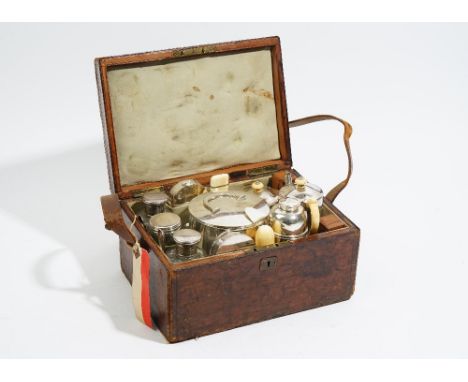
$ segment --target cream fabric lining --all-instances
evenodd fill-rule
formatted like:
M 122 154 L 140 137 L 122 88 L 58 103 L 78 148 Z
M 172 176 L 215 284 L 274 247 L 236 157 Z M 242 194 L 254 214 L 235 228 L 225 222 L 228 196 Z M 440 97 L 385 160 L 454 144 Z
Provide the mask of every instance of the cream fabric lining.
M 193 174 L 233 165 L 276 159 L 280 158 L 272 76 L 271 54 L 269 50 L 201 58 L 164 64 L 109 70 L 108 77 L 114 128 L 121 181 L 121 185 L 130 185 L 141 182 L 155 181 Z

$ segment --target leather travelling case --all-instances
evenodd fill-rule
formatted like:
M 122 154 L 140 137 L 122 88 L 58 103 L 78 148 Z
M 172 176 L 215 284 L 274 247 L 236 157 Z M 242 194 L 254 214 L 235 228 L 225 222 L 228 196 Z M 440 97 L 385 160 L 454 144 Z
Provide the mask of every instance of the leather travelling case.
M 334 200 L 347 184 L 352 173 L 352 163 L 349 141 L 352 131 L 350 124 L 339 118 L 328 115 L 319 115 L 288 122 L 280 41 L 278 37 L 256 39 L 95 59 L 95 64 L 109 174 L 111 194 L 101 198 L 106 228 L 119 235 L 121 268 L 128 281 L 132 283 L 134 259 L 140 254 L 135 248 L 145 249 L 149 258 L 148 269 L 149 326 L 160 330 L 169 342 L 178 342 L 301 311 L 347 300 L 353 295 L 360 235 L 360 229 L 333 205 Z M 130 206 L 146 191 L 158 188 L 168 191 L 174 184 L 183 179 L 195 179 L 206 186 L 213 174 L 228 173 L 232 182 L 265 177 L 273 190 L 282 187 L 285 171 L 291 171 L 293 178 L 300 174 L 292 165 L 289 129 L 324 120 L 336 120 L 344 130 L 343 139 L 348 158 L 348 177 L 325 195 L 320 230 L 292 243 L 278 244 L 265 248 L 221 254 L 174 263 L 157 244 Z

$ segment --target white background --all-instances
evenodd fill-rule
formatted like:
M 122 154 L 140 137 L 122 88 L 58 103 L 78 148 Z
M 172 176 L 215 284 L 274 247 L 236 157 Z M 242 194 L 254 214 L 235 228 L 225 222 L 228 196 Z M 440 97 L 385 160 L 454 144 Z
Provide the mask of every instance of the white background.
M 467 209 L 468 77 L 468 25 L 404 24 L 200 24 L 8 25 L 0 25 L 0 241 L 3 249 L 0 271 L 0 357 L 468 357 L 468 278 Z M 116 235 L 105 231 L 98 197 L 109 192 L 93 66 L 94 57 L 264 36 L 281 36 L 290 119 L 321 113 L 333 113 L 350 121 L 355 128 L 351 141 L 356 169 L 349 186 L 335 202 L 362 230 L 355 296 L 350 301 L 172 345 L 167 344 L 161 334 L 147 329 L 134 318 L 130 287 L 120 272 Z M 346 175 L 346 159 L 341 141 L 342 129 L 332 122 L 296 128 L 291 134 L 294 165 L 314 183 L 327 190 Z

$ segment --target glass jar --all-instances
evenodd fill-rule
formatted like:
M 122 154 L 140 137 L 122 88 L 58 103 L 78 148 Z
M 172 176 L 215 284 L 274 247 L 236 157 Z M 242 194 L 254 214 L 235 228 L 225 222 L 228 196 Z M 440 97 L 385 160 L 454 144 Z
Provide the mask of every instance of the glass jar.
M 201 240 L 201 235 L 198 231 L 191 229 L 181 229 L 173 232 L 173 239 L 175 243 L 176 247 L 175 253 L 177 257 L 184 259 L 190 259 L 196 256 L 200 253 L 199 244 Z
M 308 199 L 312 198 L 316 200 L 320 209 L 323 203 L 323 192 L 321 188 L 306 181 L 305 177 L 299 177 L 295 179 L 294 183 L 288 184 L 281 188 L 278 195 L 282 198 L 293 198 L 305 203 Z
M 157 190 L 146 192 L 143 196 L 142 200 L 145 207 L 146 213 L 149 217 L 160 213 L 165 212 L 167 202 L 169 198 L 165 192 Z
M 164 251 L 167 246 L 175 244 L 173 237 L 174 232 L 180 229 L 181 225 L 181 219 L 177 214 L 169 212 L 164 212 L 155 215 L 151 217 L 149 223 L 151 231 L 153 237 Z

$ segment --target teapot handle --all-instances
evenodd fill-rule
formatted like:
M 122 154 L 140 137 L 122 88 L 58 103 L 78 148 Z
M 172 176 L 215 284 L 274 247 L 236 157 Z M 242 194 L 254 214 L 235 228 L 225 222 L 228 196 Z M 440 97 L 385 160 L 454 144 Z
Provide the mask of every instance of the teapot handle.
M 352 126 L 346 121 L 334 116 L 330 115 L 315 115 L 294 120 L 289 122 L 289 128 L 291 128 L 311 123 L 328 120 L 334 120 L 338 121 L 342 124 L 344 128 L 344 132 L 343 139 L 348 159 L 348 171 L 346 179 L 342 181 L 333 188 L 327 193 L 326 197 L 330 202 L 334 202 L 339 193 L 346 187 L 352 174 L 353 167 L 352 158 L 350 147 L 349 140 L 352 134 Z
M 320 220 L 320 214 L 318 204 L 316 200 L 314 199 L 309 199 L 306 203 L 309 211 L 310 227 L 310 233 L 317 233 L 319 228 Z

